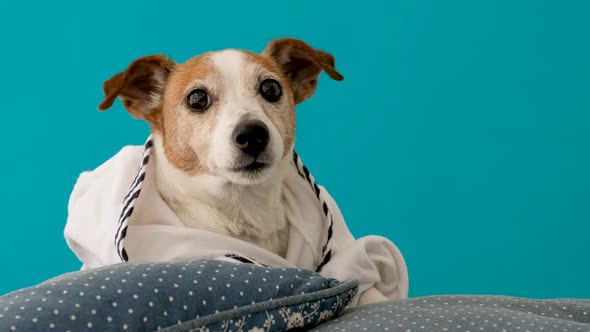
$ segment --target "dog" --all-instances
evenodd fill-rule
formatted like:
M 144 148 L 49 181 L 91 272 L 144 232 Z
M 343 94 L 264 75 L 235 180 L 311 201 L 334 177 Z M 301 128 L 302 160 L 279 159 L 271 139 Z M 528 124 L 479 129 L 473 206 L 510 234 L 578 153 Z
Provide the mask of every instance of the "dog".
M 322 70 L 333 80 L 341 81 L 344 77 L 335 68 L 335 56 L 292 38 L 284 38 L 271 41 L 260 54 L 243 50 L 229 49 L 201 54 L 180 64 L 163 55 L 146 56 L 133 61 L 126 70 L 111 77 L 103 85 L 105 96 L 98 110 L 108 110 L 118 97 L 129 114 L 148 123 L 153 137 L 152 157 L 154 161 L 154 177 L 159 195 L 186 227 L 207 231 L 238 239 L 255 245 L 285 259 L 289 249 L 291 226 L 283 193 L 286 178 L 293 169 L 293 160 L 296 125 L 296 106 L 314 95 Z M 363 290 L 359 300 L 360 304 L 388 300 L 374 285 Z M 403 260 L 397 264 L 402 285 L 407 274 Z M 309 194 L 315 192 L 320 197 L 320 187 L 312 185 Z M 403 286 L 397 297 L 404 297 L 407 290 Z M 352 237 L 346 229 L 339 233 Z M 334 261 L 338 252 L 331 254 Z

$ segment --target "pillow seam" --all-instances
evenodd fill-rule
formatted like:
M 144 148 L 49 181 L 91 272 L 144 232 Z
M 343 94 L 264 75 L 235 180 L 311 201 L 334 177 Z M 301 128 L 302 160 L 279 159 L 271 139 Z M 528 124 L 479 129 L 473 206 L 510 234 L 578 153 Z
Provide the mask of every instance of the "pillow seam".
M 183 322 L 182 324 L 169 326 L 159 330 L 165 332 L 177 332 L 188 331 L 193 328 L 210 325 L 227 319 L 233 317 L 243 316 L 257 312 L 272 310 L 282 307 L 291 306 L 307 302 L 311 302 L 323 299 L 331 298 L 358 287 L 359 283 L 357 280 L 350 280 L 344 282 L 337 286 L 329 289 L 324 289 L 310 293 L 296 295 L 285 298 L 275 299 L 271 301 L 266 301 L 228 310 Z

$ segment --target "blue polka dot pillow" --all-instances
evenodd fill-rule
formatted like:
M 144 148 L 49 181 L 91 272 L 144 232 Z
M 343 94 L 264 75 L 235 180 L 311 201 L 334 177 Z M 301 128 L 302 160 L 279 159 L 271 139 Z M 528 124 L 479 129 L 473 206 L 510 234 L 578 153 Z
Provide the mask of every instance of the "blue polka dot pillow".
M 309 327 L 339 315 L 357 291 L 359 284 L 355 281 L 342 282 L 324 277 L 314 272 L 292 268 L 271 268 L 257 265 L 220 261 L 202 260 L 161 263 L 127 263 L 96 269 L 66 274 L 33 287 L 22 289 L 0 297 L 0 331 L 154 331 L 280 331 L 294 328 Z

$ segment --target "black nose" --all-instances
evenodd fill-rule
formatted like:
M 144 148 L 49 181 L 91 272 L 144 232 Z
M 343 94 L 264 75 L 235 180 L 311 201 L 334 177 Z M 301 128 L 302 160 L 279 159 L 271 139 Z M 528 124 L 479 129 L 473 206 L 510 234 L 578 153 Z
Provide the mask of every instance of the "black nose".
M 268 127 L 263 123 L 259 121 L 246 123 L 236 128 L 233 135 L 236 146 L 245 153 L 254 157 L 256 157 L 264 150 L 268 143 L 269 138 Z

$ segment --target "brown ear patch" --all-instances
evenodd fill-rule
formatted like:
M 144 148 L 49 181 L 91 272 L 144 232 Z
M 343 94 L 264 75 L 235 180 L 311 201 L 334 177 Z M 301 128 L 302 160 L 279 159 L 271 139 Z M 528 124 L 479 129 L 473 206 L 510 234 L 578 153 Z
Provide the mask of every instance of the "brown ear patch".
M 335 58 L 330 54 L 326 52 L 320 50 L 316 50 L 316 56 L 319 60 L 318 62 L 322 69 L 333 79 L 339 81 L 343 80 L 344 78 L 335 68 Z
M 291 87 L 294 93 L 295 102 L 299 103 L 312 96 L 317 86 L 317 81 L 322 69 L 333 79 L 339 81 L 345 79 L 335 68 L 335 58 L 330 54 L 324 51 L 314 49 L 303 41 L 291 38 L 275 39 L 270 42 L 262 53 L 263 56 L 269 56 L 274 59 L 290 82 Z
M 131 63 L 125 71 L 117 74 L 104 82 L 103 87 L 105 98 L 98 107 L 99 110 L 105 110 L 111 107 L 117 97 L 121 98 L 124 106 L 132 116 L 150 121 L 155 121 L 154 112 L 161 110 L 163 94 L 167 78 L 175 66 L 175 62 L 163 55 L 153 55 L 140 58 Z
M 111 107 L 118 95 L 124 83 L 125 75 L 124 71 L 112 77 L 108 80 L 103 83 L 103 87 L 105 98 L 98 107 L 99 110 L 103 111 Z

